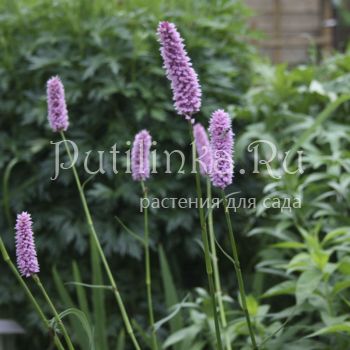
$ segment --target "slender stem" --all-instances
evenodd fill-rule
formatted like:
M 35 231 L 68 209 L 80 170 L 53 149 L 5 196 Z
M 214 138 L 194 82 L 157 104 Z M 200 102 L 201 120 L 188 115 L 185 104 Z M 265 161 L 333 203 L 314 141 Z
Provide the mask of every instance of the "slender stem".
M 59 350 L 65 350 L 58 336 L 53 330 L 50 325 L 41 308 L 25 282 L 21 276 L 13 263 L 10 258 L 1 237 L 0 238 L 0 249 L 2 253 L 3 259 L 8 265 L 11 270 L 24 290 L 28 298 L 33 305 L 37 313 L 41 319 L 45 326 L 49 331 L 50 335 L 52 335 L 54 343 Z
M 227 320 L 224 306 L 223 301 L 219 269 L 218 264 L 218 260 L 216 251 L 215 236 L 213 221 L 213 213 L 211 205 L 212 199 L 211 189 L 211 185 L 209 177 L 207 177 L 207 196 L 210 207 L 208 213 L 208 227 L 210 242 L 210 248 L 212 257 L 213 269 L 214 276 L 215 290 L 217 297 L 220 315 L 222 326 L 225 331 L 224 338 L 225 336 L 226 350 L 232 350 L 231 343 L 229 337 L 227 333 Z
M 58 313 L 55 307 L 42 284 L 40 278 L 35 273 L 32 277 L 42 293 L 52 312 L 56 320 L 56 321 L 61 329 L 63 335 L 66 341 L 69 350 L 74 350 L 74 347 L 69 336 L 67 331 L 61 319 L 58 314 Z
M 228 208 L 227 201 L 224 191 L 222 191 L 223 202 L 224 206 L 225 215 L 228 228 L 230 244 L 231 244 L 232 252 L 235 264 L 234 264 L 237 277 L 240 295 L 242 304 L 242 308 L 246 319 L 252 344 L 254 350 L 258 350 L 258 346 L 256 342 L 252 324 L 247 306 L 246 297 L 243 279 L 239 260 L 237 246 L 233 232 L 233 230 L 230 215 Z
M 111 285 L 118 305 L 128 334 L 131 339 L 135 349 L 137 350 L 141 350 L 141 349 L 137 341 L 122 299 L 120 294 L 115 280 L 113 276 L 97 235 L 86 199 L 76 168 L 74 164 L 72 155 L 63 132 L 60 132 L 61 136 L 65 144 L 66 150 L 71 163 L 74 176 L 77 186 L 89 229 L 91 235 L 94 241 L 99 254 Z
M 215 327 L 215 331 L 217 342 L 217 347 L 219 350 L 223 350 L 221 337 L 220 333 L 220 329 L 216 306 L 216 302 L 214 286 L 213 270 L 211 262 L 207 229 L 204 211 L 202 205 L 202 193 L 199 174 L 199 166 L 197 161 L 196 163 L 195 176 L 198 201 L 198 205 L 200 221 L 202 237 L 203 245 L 204 245 L 205 261 L 207 277 L 208 277 L 209 289 L 212 301 L 213 313 Z M 189 122 L 191 141 L 193 145 L 193 150 L 194 152 L 193 157 L 196 157 L 196 150 L 195 146 L 192 126 L 191 122 Z
M 152 349 L 157 350 L 158 346 L 155 327 L 154 324 L 154 317 L 152 297 L 151 278 L 150 258 L 149 249 L 149 236 L 148 213 L 148 208 L 147 205 L 144 209 L 144 239 L 145 259 L 145 263 L 146 275 L 145 280 L 147 292 L 148 309 L 150 326 L 151 326 L 152 338 Z M 141 183 L 144 199 L 148 199 L 148 191 L 144 184 L 143 180 Z

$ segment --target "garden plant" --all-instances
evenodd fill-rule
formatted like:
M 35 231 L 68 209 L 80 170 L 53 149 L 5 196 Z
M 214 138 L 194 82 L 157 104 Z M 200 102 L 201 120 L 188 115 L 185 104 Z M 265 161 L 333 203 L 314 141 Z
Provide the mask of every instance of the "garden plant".
M 12 304 L 21 305 L 28 334 L 24 339 L 34 349 L 172 349 L 176 350 L 199 349 L 348 349 L 350 345 L 349 295 L 350 281 L 349 171 L 350 53 L 334 54 L 319 65 L 311 55 L 309 64 L 292 68 L 282 65 L 272 66 L 259 58 L 246 40 L 249 34 L 244 24 L 248 13 L 241 2 L 226 0 L 213 6 L 191 3 L 201 16 L 198 21 L 186 16 L 190 9 L 183 3 L 183 13 L 171 4 L 156 0 L 152 8 L 141 2 L 137 10 L 130 10 L 127 4 L 120 4 L 117 13 L 104 1 L 88 2 L 82 0 L 70 3 L 58 1 L 50 23 L 43 24 L 38 14 L 51 6 L 49 1 L 34 2 L 27 7 L 13 1 L 7 16 L 2 17 L 0 81 L 2 123 L 0 153 L 2 214 L 0 219 L 1 279 L 0 310 L 13 317 Z M 37 36 L 36 42 L 24 41 L 30 24 Z M 14 19 L 23 22 L 23 32 L 15 32 Z M 237 23 L 233 25 L 226 11 L 237 14 Z M 12 98 L 11 90 L 17 91 L 22 97 Z M 29 70 L 20 67 L 24 59 L 29 65 Z M 46 35 L 45 27 L 58 35 Z M 20 123 L 11 120 L 23 115 Z

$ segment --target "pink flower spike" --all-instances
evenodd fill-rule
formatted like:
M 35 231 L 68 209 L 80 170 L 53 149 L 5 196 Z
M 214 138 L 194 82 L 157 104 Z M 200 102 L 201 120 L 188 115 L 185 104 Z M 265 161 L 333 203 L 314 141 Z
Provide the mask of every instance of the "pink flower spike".
M 151 143 L 152 145 L 152 140 L 151 136 L 147 130 L 143 130 L 136 134 L 133 144 L 131 154 L 131 164 L 132 178 L 136 181 L 144 181 L 149 178 L 150 174 L 150 166 L 149 162 Z
M 39 272 L 39 267 L 35 245 L 34 240 L 34 235 L 32 229 L 32 221 L 31 216 L 28 212 L 23 212 L 17 215 L 17 219 L 15 228 L 16 232 L 16 245 L 17 265 L 20 272 L 22 276 L 29 277 Z
M 51 127 L 54 132 L 66 131 L 69 125 L 68 114 L 65 98 L 64 87 L 59 77 L 55 76 L 48 80 L 47 85 L 47 93 L 48 115 L 48 119 Z
M 198 122 L 193 128 L 194 138 L 197 151 L 198 155 L 198 159 L 200 166 L 200 170 L 201 174 L 205 176 L 209 174 L 211 169 L 212 163 L 212 153 L 211 148 L 205 128 Z
M 179 114 L 184 116 L 190 120 L 192 115 L 200 110 L 201 104 L 201 89 L 197 74 L 193 68 L 191 61 L 185 49 L 184 41 L 181 37 L 174 24 L 164 21 L 159 24 L 157 32 L 161 46 L 161 55 L 163 60 L 167 78 L 171 81 L 171 87 L 173 94 L 174 107 Z
M 233 153 L 234 135 L 232 131 L 230 115 L 223 110 L 217 110 L 211 116 L 209 129 L 211 149 L 212 149 L 213 161 L 212 171 L 210 175 L 213 185 L 222 189 L 223 189 L 232 183 L 233 173 Z

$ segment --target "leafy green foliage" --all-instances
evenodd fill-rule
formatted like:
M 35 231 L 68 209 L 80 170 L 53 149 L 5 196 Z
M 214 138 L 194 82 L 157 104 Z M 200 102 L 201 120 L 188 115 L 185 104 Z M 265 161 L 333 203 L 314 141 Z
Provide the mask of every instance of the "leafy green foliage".
M 336 349 L 348 348 L 350 341 L 347 335 L 349 285 L 347 272 L 349 247 L 348 214 L 350 196 L 349 191 L 349 143 L 350 129 L 346 122 L 350 106 L 348 100 L 349 83 L 345 78 L 350 69 L 348 54 L 343 55 L 337 54 L 319 66 L 301 66 L 290 70 L 281 65 L 274 68 L 260 64 L 255 84 L 246 95 L 244 104 L 233 110 L 238 124 L 248 124 L 247 130 L 240 134 L 238 141 L 238 157 L 245 169 L 253 169 L 253 159 L 246 150 L 247 145 L 254 140 L 269 139 L 275 144 L 282 157 L 290 150 L 287 162 L 289 172 L 297 169 L 297 150 L 303 150 L 302 173 L 288 174 L 283 171 L 282 161 L 272 161 L 271 166 L 276 178 L 271 177 L 266 168 L 260 166 L 260 174 L 254 177 L 256 189 L 254 193 L 258 203 L 257 208 L 249 213 L 252 224 L 245 233 L 259 240 L 260 245 L 257 249 L 260 261 L 256 267 L 261 274 L 265 291 L 262 297 L 270 305 L 269 322 L 264 324 L 262 329 L 266 334 L 266 326 L 284 319 L 286 324 L 264 342 L 268 349 L 279 349 L 282 343 L 284 348 L 326 349 L 330 346 Z M 284 209 L 268 208 L 263 205 L 265 198 L 300 198 L 302 202 L 301 208 Z M 271 149 L 260 147 L 260 159 L 268 159 Z M 337 83 L 340 79 L 342 83 L 341 89 Z
M 113 218 L 117 215 L 136 234 L 143 233 L 143 219 L 139 212 L 140 188 L 133 183 L 129 174 L 124 174 L 125 160 L 122 155 L 117 158 L 118 175 L 114 176 L 108 151 L 116 143 L 122 154 L 130 147 L 126 144 L 139 129 L 147 127 L 158 144 L 156 148 L 159 155 L 159 173 L 149 182 L 150 194 L 154 196 L 176 196 L 194 193 L 192 176 L 186 175 L 176 182 L 172 174 L 164 174 L 165 160 L 161 155 L 164 150 L 183 149 L 189 154 L 187 125 L 181 117 L 174 115 L 169 84 L 164 74 L 155 33 L 159 21 L 166 19 L 176 22 L 186 41 L 187 46 L 202 82 L 204 91 L 203 112 L 197 117 L 204 123 L 215 108 L 238 102 L 251 81 L 251 61 L 255 52 L 247 42 L 249 35 L 246 22 L 247 10 L 240 2 L 225 0 L 215 5 L 211 2 L 185 1 L 170 2 L 162 0 L 146 1 L 136 0 L 121 2 L 102 0 L 51 1 L 47 0 L 0 0 L 0 7 L 0 126 L 0 194 L 1 200 L 0 229 L 7 247 L 13 253 L 13 224 L 16 211 L 29 210 L 33 216 L 42 278 L 47 284 L 54 299 L 60 300 L 59 309 L 80 306 L 94 327 L 96 338 L 100 335 L 99 348 L 103 349 L 103 338 L 115 344 L 121 320 L 116 308 L 109 308 L 105 316 L 99 294 L 104 293 L 105 305 L 115 304 L 109 292 L 88 288 L 87 299 L 90 315 L 86 314 L 86 301 L 81 287 L 64 284 L 73 280 L 71 269 L 72 260 L 78 261 L 80 277 L 74 272 L 76 278 L 86 284 L 104 284 L 92 278 L 88 232 L 71 170 L 63 171 L 55 182 L 50 180 L 54 173 L 54 145 L 49 141 L 58 142 L 60 138 L 49 129 L 46 116 L 45 85 L 48 78 L 56 74 L 60 75 L 65 86 L 71 126 L 66 136 L 76 142 L 81 154 L 77 164 L 83 182 L 90 178 L 82 169 L 84 152 L 93 150 L 88 167 L 93 170 L 97 167 L 97 150 L 106 150 L 106 174 L 96 176 L 85 184 L 85 190 L 99 236 L 123 296 L 127 295 L 126 307 L 131 315 L 145 330 L 147 323 L 142 277 L 134 281 L 131 276 L 143 275 L 142 246 Z M 201 265 L 201 251 L 192 241 L 199 233 L 199 227 L 194 230 L 196 210 L 154 210 L 150 212 L 152 248 L 161 243 L 167 253 L 172 252 L 169 263 L 174 265 L 177 252 L 184 252 L 184 260 L 173 269 L 178 288 L 202 284 L 205 274 L 182 275 L 184 265 Z M 23 295 L 17 288 L 8 272 L 1 273 L 1 284 L 4 291 L 0 296 L 2 314 L 14 315 L 13 308 L 24 310 L 20 317 L 30 330 L 38 325 L 37 318 L 24 303 Z M 159 273 L 154 273 L 153 285 L 157 320 L 166 315 Z M 64 297 L 62 288 L 57 291 L 50 272 L 53 265 L 57 266 L 63 284 L 71 300 Z M 37 336 L 32 347 L 41 348 L 44 341 Z M 69 318 L 76 338 L 78 337 L 76 320 Z M 155 272 L 159 265 L 153 248 L 152 256 Z M 67 161 L 64 151 L 60 146 L 61 161 Z

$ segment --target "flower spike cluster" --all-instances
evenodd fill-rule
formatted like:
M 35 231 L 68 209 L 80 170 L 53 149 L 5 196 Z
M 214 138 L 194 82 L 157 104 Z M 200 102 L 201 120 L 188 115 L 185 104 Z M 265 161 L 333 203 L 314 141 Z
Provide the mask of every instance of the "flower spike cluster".
M 195 143 L 198 155 L 198 158 L 200 166 L 200 173 L 204 176 L 210 174 L 212 163 L 212 154 L 210 145 L 208 137 L 205 129 L 200 123 L 194 124 L 193 130 Z
M 49 122 L 51 127 L 54 132 L 66 131 L 69 125 L 68 114 L 65 98 L 64 87 L 59 77 L 55 76 L 48 80 L 47 85 L 47 96 L 48 112 L 48 116 Z
M 34 240 L 34 235 L 32 229 L 32 221 L 31 216 L 28 212 L 23 212 L 17 215 L 17 219 L 15 228 L 16 232 L 16 245 L 17 265 L 20 272 L 22 276 L 29 277 L 39 272 L 39 267 Z
M 150 134 L 147 130 L 143 130 L 136 134 L 133 144 L 131 154 L 131 164 L 132 178 L 136 181 L 145 181 L 150 175 L 150 166 L 149 162 L 151 143 L 152 145 L 152 139 Z
M 232 183 L 233 173 L 233 142 L 234 135 L 232 131 L 230 115 L 223 110 L 217 110 L 211 116 L 209 129 L 211 146 L 213 158 L 213 164 L 211 174 L 210 174 L 213 185 L 222 189 L 223 189 Z
M 192 115 L 200 110 L 201 104 L 201 88 L 199 83 L 197 74 L 193 68 L 191 61 L 185 49 L 185 46 L 181 37 L 174 24 L 164 21 L 159 24 L 157 33 L 161 44 L 161 56 L 162 56 L 167 77 L 171 82 L 171 86 L 173 93 L 174 106 L 176 110 L 180 115 L 184 115 L 187 119 L 191 119 Z

